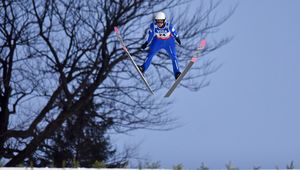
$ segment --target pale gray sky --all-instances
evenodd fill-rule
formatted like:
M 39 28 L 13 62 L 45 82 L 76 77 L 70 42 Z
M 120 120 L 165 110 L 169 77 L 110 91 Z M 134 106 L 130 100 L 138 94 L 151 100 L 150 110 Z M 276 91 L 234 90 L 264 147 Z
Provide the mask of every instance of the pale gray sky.
M 277 167 L 284 168 L 293 160 L 296 168 L 300 168 L 300 75 L 300 24 L 299 20 L 300 14 L 300 0 L 224 0 L 222 6 L 224 11 L 235 3 L 239 3 L 237 10 L 231 18 L 221 27 L 221 31 L 213 37 L 215 38 L 233 35 L 234 39 L 231 43 L 205 57 L 217 58 L 217 64 L 223 64 L 221 69 L 207 78 L 212 82 L 209 86 L 197 92 L 191 92 L 182 88 L 177 89 L 173 95 L 175 101 L 172 111 L 173 115 L 179 117 L 179 122 L 185 126 L 168 132 L 146 131 L 131 132 L 131 136 L 119 136 L 115 138 L 119 143 L 136 144 L 140 143 L 139 150 L 139 155 L 148 157 L 151 162 L 160 161 L 163 168 L 171 168 L 176 164 L 182 163 L 186 169 L 198 169 L 203 161 L 210 168 L 225 168 L 225 164 L 230 162 L 240 168 L 252 168 L 257 165 L 263 168 L 273 168 Z

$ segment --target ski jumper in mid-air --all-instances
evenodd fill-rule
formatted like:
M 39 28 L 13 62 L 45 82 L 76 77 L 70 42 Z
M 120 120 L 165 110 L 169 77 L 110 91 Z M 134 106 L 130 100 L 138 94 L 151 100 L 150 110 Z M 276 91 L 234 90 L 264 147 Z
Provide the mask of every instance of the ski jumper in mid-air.
M 172 24 L 166 22 L 166 15 L 162 12 L 158 12 L 155 16 L 155 23 L 151 23 L 147 41 L 143 44 L 141 48 L 144 49 L 150 44 L 150 49 L 146 59 L 143 65 L 139 66 L 138 67 L 143 74 L 146 70 L 147 70 L 151 63 L 153 57 L 159 50 L 164 49 L 166 50 L 168 54 L 172 61 L 173 68 L 173 72 L 176 80 L 180 75 L 181 73 L 178 64 L 178 60 L 176 54 L 176 50 L 175 39 L 180 46 L 181 42 L 177 33 L 175 29 Z

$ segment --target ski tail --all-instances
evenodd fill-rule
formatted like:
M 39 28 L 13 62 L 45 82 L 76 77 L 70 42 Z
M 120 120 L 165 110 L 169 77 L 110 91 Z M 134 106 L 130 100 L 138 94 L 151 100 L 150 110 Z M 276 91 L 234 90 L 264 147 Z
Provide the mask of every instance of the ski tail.
M 197 58 L 193 57 L 183 71 L 173 84 L 166 94 L 165 95 L 164 97 L 169 97 L 173 92 L 176 88 L 183 78 L 185 76 L 192 66 L 197 60 Z

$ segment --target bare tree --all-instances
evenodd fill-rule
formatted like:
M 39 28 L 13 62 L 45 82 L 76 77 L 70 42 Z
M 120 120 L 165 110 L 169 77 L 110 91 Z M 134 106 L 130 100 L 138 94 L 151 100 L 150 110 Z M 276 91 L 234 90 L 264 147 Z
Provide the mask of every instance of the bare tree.
M 182 14 L 174 12 L 174 8 L 190 2 L 186 0 L 89 0 L 33 0 L 29 1 L 21 0 L 14 0 L 8 1 L 2 0 L 0 4 L 0 100 L 1 104 L 0 117 L 0 159 L 5 160 L 5 166 L 15 166 L 24 161 L 28 156 L 33 154 L 42 142 L 53 135 L 69 117 L 79 114 L 86 110 L 91 99 L 100 106 L 96 115 L 93 115 L 95 120 L 112 122 L 110 128 L 118 133 L 144 128 L 153 129 L 167 129 L 172 128 L 171 123 L 175 120 L 167 113 L 171 102 L 158 96 L 151 96 L 147 91 L 119 45 L 113 31 L 115 25 L 119 27 L 129 50 L 139 63 L 143 62 L 146 51 L 140 50 L 140 46 L 146 36 L 146 29 L 154 13 L 162 10 L 166 10 L 174 13 L 174 23 L 185 45 L 177 50 L 182 67 L 186 63 L 199 40 L 206 37 L 228 19 L 234 10 L 218 20 L 213 15 L 220 3 L 212 0 L 207 6 L 202 4 L 192 18 Z M 170 69 L 171 64 L 165 53 L 161 52 L 156 56 L 160 59 L 152 61 L 155 69 L 145 74 L 157 93 L 173 80 Z M 207 85 L 203 78 L 214 70 L 213 61 L 208 59 L 204 64 L 194 68 L 192 72 L 186 79 L 183 86 L 192 90 L 197 90 Z M 230 40 L 225 38 L 215 43 L 211 43 L 205 51 L 206 54 L 219 48 Z

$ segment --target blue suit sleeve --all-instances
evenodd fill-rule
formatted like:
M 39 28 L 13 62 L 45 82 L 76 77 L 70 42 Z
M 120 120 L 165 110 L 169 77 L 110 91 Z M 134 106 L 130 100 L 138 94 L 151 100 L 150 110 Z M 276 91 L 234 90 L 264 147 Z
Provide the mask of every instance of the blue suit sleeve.
M 172 35 L 176 38 L 178 37 L 178 34 L 176 30 L 172 24 L 170 24 L 169 27 L 170 30 Z
M 150 27 L 148 33 L 148 37 L 147 41 L 148 45 L 152 40 L 154 37 L 155 32 L 154 31 L 154 24 L 152 23 L 151 22 Z

